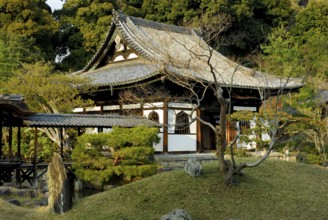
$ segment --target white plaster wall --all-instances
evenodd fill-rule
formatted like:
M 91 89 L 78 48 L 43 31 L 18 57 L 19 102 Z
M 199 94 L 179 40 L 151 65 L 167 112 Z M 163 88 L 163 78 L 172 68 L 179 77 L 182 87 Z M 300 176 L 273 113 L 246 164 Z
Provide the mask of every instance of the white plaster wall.
M 169 134 L 168 137 L 168 150 L 169 152 L 180 151 L 196 151 L 197 149 L 197 135 L 181 135 Z
M 160 142 L 157 144 L 153 144 L 153 148 L 154 148 L 156 152 L 163 152 L 163 133 L 159 133 L 157 134 L 160 138 Z

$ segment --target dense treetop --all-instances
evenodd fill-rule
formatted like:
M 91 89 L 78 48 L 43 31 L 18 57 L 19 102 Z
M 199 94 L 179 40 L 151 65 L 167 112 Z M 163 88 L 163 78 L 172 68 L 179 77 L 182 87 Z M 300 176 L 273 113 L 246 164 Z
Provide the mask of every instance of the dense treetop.
M 288 54 L 304 59 L 301 66 L 302 74 L 324 77 L 328 76 L 324 63 L 327 58 L 325 53 L 311 53 L 327 46 L 327 8 L 328 2 L 319 0 L 302 1 L 298 0 L 236 0 L 232 1 L 222 0 L 165 0 L 161 1 L 151 0 L 66 0 L 62 8 L 52 13 L 50 7 L 42 0 L 23 1 L 19 0 L 0 0 L 0 64 L 1 78 L 5 79 L 11 76 L 13 71 L 21 66 L 21 63 L 34 63 L 38 61 L 51 61 L 58 70 L 75 71 L 82 69 L 86 63 L 101 44 L 110 26 L 112 18 L 112 10 L 121 10 L 125 14 L 170 24 L 200 28 L 206 37 L 208 32 L 219 32 L 218 35 L 209 35 L 209 43 L 223 54 L 245 65 L 256 68 L 260 67 L 257 57 L 264 52 L 265 57 L 278 57 L 281 55 L 273 53 L 285 50 L 279 47 L 288 45 L 289 49 L 293 48 Z M 272 48 L 276 44 L 276 49 Z

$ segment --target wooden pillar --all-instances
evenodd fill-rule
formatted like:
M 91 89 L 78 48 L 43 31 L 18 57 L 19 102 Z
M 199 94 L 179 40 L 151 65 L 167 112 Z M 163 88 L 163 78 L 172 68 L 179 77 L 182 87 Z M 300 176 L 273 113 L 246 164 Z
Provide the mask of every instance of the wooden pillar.
M 166 99 L 164 102 L 163 111 L 163 115 L 164 113 L 163 118 L 163 152 L 166 153 L 168 152 L 168 125 L 169 127 L 168 122 L 168 102 Z
M 0 161 L 2 157 L 2 145 L 3 147 L 2 138 L 2 127 L 3 129 L 2 124 L 2 117 L 0 117 Z
M 229 144 L 230 142 L 231 129 L 230 128 L 230 122 L 228 121 L 226 121 L 226 143 Z
M 144 114 L 144 105 L 142 102 L 140 105 L 140 116 L 143 116 Z
M 63 127 L 61 127 L 60 130 L 60 153 L 62 160 L 63 158 Z
M 34 132 L 34 165 L 33 182 L 33 188 L 36 189 L 37 189 L 38 185 L 37 184 L 37 161 L 38 149 L 37 132 L 37 127 L 35 127 Z
M 20 163 L 21 160 L 21 127 L 18 127 L 17 130 L 17 158 Z
M 13 129 L 12 131 L 12 126 L 10 126 L 9 129 L 9 149 L 8 156 L 8 160 L 9 162 L 12 158 L 12 135 Z
M 201 143 L 202 143 L 201 138 L 202 138 L 201 131 L 201 124 L 200 120 L 197 120 L 196 123 L 197 129 L 196 133 L 197 131 L 197 152 L 201 152 L 203 151 Z M 196 113 L 198 118 L 202 117 L 201 116 L 201 112 L 200 108 L 197 108 Z
M 81 133 L 81 129 L 82 128 L 78 127 L 78 131 L 76 132 L 78 132 L 78 136 L 81 136 L 82 132 Z
M 21 162 L 21 127 L 18 127 L 17 130 L 17 159 L 20 164 Z M 18 169 L 20 168 L 16 169 L 16 186 L 20 188 L 21 188 L 21 180 L 20 169 Z

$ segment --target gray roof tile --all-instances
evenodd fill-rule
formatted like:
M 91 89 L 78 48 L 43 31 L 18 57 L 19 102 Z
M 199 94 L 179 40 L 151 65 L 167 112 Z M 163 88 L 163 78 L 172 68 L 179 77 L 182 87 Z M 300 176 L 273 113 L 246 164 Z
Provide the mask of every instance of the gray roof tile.
M 101 127 L 108 128 L 117 126 L 120 127 L 133 127 L 141 125 L 152 127 L 156 127 L 160 126 L 156 123 L 143 117 L 137 117 L 135 116 L 131 117 L 127 116 L 109 115 L 81 114 L 55 114 L 37 113 L 26 117 L 23 123 L 25 126 L 34 127 Z
M 302 79 L 284 79 L 247 68 L 240 65 L 223 56 L 218 52 L 214 50 L 197 34 L 197 30 L 149 21 L 142 19 L 124 15 L 115 11 L 112 27 L 110 33 L 114 33 L 113 27 L 117 28 L 120 34 L 128 45 L 140 54 L 144 58 L 154 64 L 143 64 L 132 61 L 123 62 L 119 68 L 114 62 L 98 70 L 91 70 L 86 68 L 82 71 L 93 79 L 95 84 L 102 85 L 119 85 L 136 82 L 148 78 L 157 74 L 162 70 L 159 66 L 165 66 L 164 70 L 168 70 L 172 73 L 179 74 L 185 77 L 190 77 L 194 76 L 213 83 L 213 78 L 207 58 L 211 57 L 210 63 L 214 68 L 214 72 L 220 84 L 228 86 L 247 88 L 263 88 L 278 89 L 280 88 L 289 89 L 302 87 Z M 103 44 L 100 49 L 96 54 L 90 63 L 94 63 L 95 59 L 104 51 L 105 46 Z M 105 44 L 111 36 L 109 33 L 106 38 Z
M 106 67 L 100 68 L 91 72 L 86 75 L 92 79 L 92 83 L 98 86 L 104 86 L 111 85 L 113 86 L 118 85 L 122 85 L 140 81 L 156 75 L 160 73 L 163 69 L 163 66 L 158 63 L 143 62 L 140 60 L 134 60 L 132 61 L 126 61 L 114 63 L 109 67 L 111 68 Z

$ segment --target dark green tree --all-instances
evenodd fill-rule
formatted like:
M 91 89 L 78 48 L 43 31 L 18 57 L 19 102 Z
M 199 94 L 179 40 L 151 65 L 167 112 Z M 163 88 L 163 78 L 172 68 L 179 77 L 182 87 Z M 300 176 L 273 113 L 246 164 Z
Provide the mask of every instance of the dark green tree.
M 150 128 L 142 126 L 131 128 L 122 128 L 114 127 L 112 131 L 108 133 L 90 134 L 85 134 L 77 138 L 77 143 L 72 153 L 73 165 L 76 175 L 83 181 L 91 183 L 94 187 L 101 187 L 107 183 L 112 183 L 116 181 L 122 182 L 122 180 L 130 181 L 156 174 L 157 170 L 157 165 L 154 161 L 154 150 L 152 146 L 153 143 L 158 143 L 159 139 L 157 135 L 159 129 L 155 128 Z
M 310 3 L 306 8 L 299 10 L 295 17 L 293 25 L 288 28 L 281 27 L 277 29 L 270 35 L 268 44 L 262 46 L 264 53 L 264 65 L 269 72 L 285 76 L 289 74 L 293 76 L 303 77 L 306 83 L 299 93 L 285 97 L 284 102 L 296 110 L 300 116 L 293 119 L 295 123 L 288 126 L 287 131 L 293 136 L 298 135 L 300 141 L 312 143 L 324 162 L 327 160 L 326 154 L 327 142 L 327 123 L 326 106 L 321 103 L 318 97 L 323 90 L 327 90 L 327 83 L 328 73 L 327 69 L 328 51 L 328 36 L 327 31 L 328 25 L 327 21 L 328 17 L 328 3 L 323 1 Z
M 55 48 L 56 40 L 56 34 L 58 31 L 58 24 L 52 16 L 50 7 L 46 4 L 44 0 L 15 1 L 10 0 L 0 0 L 0 30 L 2 33 L 6 33 L 10 35 L 16 35 L 23 36 L 27 39 L 33 39 L 35 45 L 39 48 L 42 53 L 42 55 L 46 61 L 54 61 L 56 56 Z
M 53 14 L 60 22 L 61 26 L 60 29 L 61 29 L 59 37 L 60 42 L 58 45 L 58 53 L 59 57 L 62 57 L 62 64 L 60 68 L 73 71 L 81 69 L 95 52 L 102 41 L 110 26 L 112 17 L 112 11 L 114 8 L 114 1 L 100 0 L 67 0 L 63 6 L 62 10 L 57 11 Z
M 40 49 L 36 47 L 33 39 L 23 36 L 24 35 L 11 34 L 4 32 L 0 32 L 0 77 L 1 81 L 6 81 L 13 75 L 14 71 L 21 67 L 23 63 L 33 63 L 37 61 L 42 59 L 42 55 Z
M 15 74 L 6 82 L 1 81 L 0 84 L 1 92 L 8 94 L 19 94 L 23 95 L 26 102 L 32 112 L 57 113 L 70 113 L 75 107 L 88 106 L 92 105 L 94 103 L 89 100 L 82 100 L 79 95 L 82 90 L 81 89 L 88 88 L 88 80 L 77 77 L 71 77 L 54 71 L 54 67 L 46 63 L 38 63 L 32 64 L 23 64 L 22 67 L 15 71 Z M 58 128 L 40 128 L 39 130 L 43 132 L 54 142 L 59 146 L 61 145 L 61 136 Z M 68 147 L 69 142 L 65 132 L 64 131 L 65 144 L 68 150 L 69 146 Z M 80 85 L 80 90 L 77 86 Z

